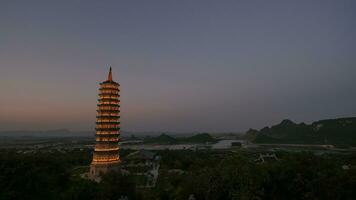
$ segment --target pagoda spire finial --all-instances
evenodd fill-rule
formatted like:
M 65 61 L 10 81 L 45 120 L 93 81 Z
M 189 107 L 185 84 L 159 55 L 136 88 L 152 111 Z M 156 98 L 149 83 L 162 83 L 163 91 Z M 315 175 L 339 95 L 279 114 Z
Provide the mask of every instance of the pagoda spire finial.
M 112 81 L 112 67 L 110 65 L 110 70 L 108 76 L 108 80 L 111 81 Z

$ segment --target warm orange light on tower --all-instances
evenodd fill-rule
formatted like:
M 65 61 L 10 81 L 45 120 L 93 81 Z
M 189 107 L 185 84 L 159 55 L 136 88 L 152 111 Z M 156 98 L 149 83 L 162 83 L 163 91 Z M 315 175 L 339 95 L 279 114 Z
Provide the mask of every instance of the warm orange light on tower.
M 119 84 L 113 81 L 112 76 L 112 70 L 110 66 L 110 70 L 108 75 L 108 79 L 100 84 L 97 114 L 96 127 L 96 140 L 92 163 L 91 162 L 90 177 L 93 179 L 95 179 L 101 175 L 111 169 L 115 169 L 120 162 L 119 149 L 119 135 L 120 125 L 119 118 L 120 120 L 119 97 L 120 97 L 119 92 Z

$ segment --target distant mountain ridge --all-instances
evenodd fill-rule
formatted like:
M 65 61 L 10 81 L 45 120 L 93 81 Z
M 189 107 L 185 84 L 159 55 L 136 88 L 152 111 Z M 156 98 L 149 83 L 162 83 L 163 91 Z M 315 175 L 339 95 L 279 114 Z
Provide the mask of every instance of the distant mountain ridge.
M 300 123 L 298 124 L 290 120 L 286 119 L 280 123 L 276 125 L 269 127 L 265 127 L 258 131 L 253 129 L 248 130 L 245 135 L 246 138 L 254 142 L 259 143 L 281 143 L 292 144 L 290 143 L 299 144 L 337 144 L 356 145 L 356 117 L 351 117 L 349 118 L 343 118 L 322 120 L 314 122 L 311 124 Z
M 198 144 L 211 143 L 215 143 L 217 140 L 209 134 L 207 133 L 202 133 L 187 137 L 181 137 L 177 138 L 163 133 L 163 134 L 160 135 L 155 137 L 149 136 L 150 137 L 145 137 L 144 140 L 145 143 L 160 144 L 174 144 L 185 143 Z
M 71 131 L 67 129 L 57 129 L 53 130 L 16 130 L 4 131 L 0 131 L 0 137 L 60 137 L 94 137 L 95 135 L 95 130 L 89 131 L 91 130 L 85 131 Z M 133 134 L 130 132 L 125 131 L 121 131 L 121 136 L 126 137 L 128 137 Z M 136 134 L 139 135 L 141 134 Z
M 74 132 L 70 131 L 67 129 L 58 129 L 54 130 L 25 130 L 5 131 L 0 131 L 0 136 L 15 137 L 71 137 L 90 136 L 90 134 L 94 134 L 94 132 L 86 131 L 80 131 Z

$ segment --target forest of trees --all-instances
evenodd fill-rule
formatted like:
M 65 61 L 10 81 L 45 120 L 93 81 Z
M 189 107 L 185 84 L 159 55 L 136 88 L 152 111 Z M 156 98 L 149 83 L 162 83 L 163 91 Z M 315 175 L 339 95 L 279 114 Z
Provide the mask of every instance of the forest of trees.
M 131 199 L 187 199 L 192 195 L 197 199 L 275 199 L 356 199 L 356 154 L 341 155 L 328 154 L 318 156 L 308 152 L 298 153 L 278 152 L 278 161 L 272 161 L 258 164 L 249 153 L 243 152 L 183 151 L 159 151 L 161 158 L 161 164 L 160 173 L 156 187 L 148 189 L 137 188 L 133 179 L 129 176 L 124 176 L 119 173 L 111 173 L 106 175 L 100 183 L 93 182 L 79 177 L 74 167 L 89 165 L 91 156 L 90 151 L 75 151 L 68 153 L 45 153 L 21 154 L 10 151 L 0 151 L 0 200 L 27 199 L 84 199 L 117 200 L 124 195 Z M 177 173 L 171 169 L 178 169 L 182 173 Z M 123 151 L 123 159 L 127 153 Z

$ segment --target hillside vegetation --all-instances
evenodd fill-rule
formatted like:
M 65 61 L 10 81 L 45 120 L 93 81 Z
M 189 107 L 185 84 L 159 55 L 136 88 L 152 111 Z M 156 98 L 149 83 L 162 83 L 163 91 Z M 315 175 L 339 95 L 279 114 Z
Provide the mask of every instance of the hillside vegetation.
M 248 138 L 254 142 L 259 143 L 283 143 L 306 144 L 328 144 L 345 145 L 349 145 L 356 146 L 356 118 L 341 118 L 337 119 L 332 119 L 317 121 L 311 124 L 307 124 L 303 123 L 297 124 L 289 120 L 283 120 L 280 124 L 269 127 L 266 127 L 258 131 L 251 129 L 246 133 L 246 138 Z
M 179 138 L 173 137 L 163 133 L 163 134 L 160 135 L 156 137 L 146 137 L 144 140 L 145 143 L 160 144 L 176 144 L 187 143 L 198 144 L 213 143 L 217 142 L 217 139 L 213 138 L 210 134 L 206 133 L 202 133 L 194 135 L 189 137 L 185 137 Z

